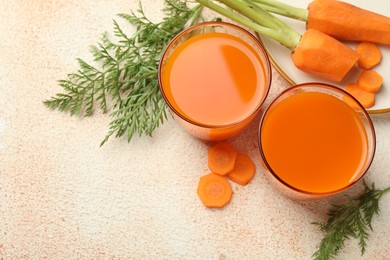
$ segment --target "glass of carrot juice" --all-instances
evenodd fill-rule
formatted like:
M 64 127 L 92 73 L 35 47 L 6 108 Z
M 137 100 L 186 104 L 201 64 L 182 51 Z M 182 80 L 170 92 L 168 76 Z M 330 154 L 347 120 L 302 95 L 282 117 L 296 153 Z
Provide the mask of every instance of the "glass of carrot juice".
M 206 140 L 217 141 L 226 139 L 236 135 L 247 126 L 252 119 L 257 115 L 269 91 L 271 80 L 271 66 L 267 54 L 259 40 L 246 30 L 233 24 L 222 22 L 206 22 L 189 27 L 177 35 L 167 46 L 162 56 L 159 66 L 159 84 L 161 92 L 174 117 L 189 133 L 198 138 Z
M 259 147 L 262 161 L 271 180 L 280 191 L 293 198 L 300 199 L 317 199 L 338 193 L 347 189 L 363 177 L 369 168 L 374 157 L 376 144 L 375 132 L 371 119 L 361 104 L 349 94 L 343 90 L 333 86 L 319 83 L 306 83 L 289 88 L 280 94 L 268 107 L 262 117 L 259 128 Z

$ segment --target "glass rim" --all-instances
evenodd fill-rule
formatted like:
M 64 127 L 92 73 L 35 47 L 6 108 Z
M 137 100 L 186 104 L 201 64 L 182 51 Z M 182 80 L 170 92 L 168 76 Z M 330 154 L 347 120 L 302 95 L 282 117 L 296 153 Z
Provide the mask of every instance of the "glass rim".
M 185 121 L 190 124 L 205 128 L 214 129 L 230 127 L 233 127 L 240 124 L 257 113 L 261 108 L 265 101 L 269 93 L 271 87 L 272 77 L 272 69 L 270 60 L 268 54 L 260 40 L 255 37 L 252 33 L 242 27 L 235 24 L 226 22 L 218 21 L 211 21 L 207 22 L 203 22 L 190 26 L 179 33 L 168 43 L 164 50 L 159 63 L 158 72 L 158 81 L 160 92 L 165 102 L 174 114 L 178 116 Z M 227 124 L 206 124 L 197 122 L 187 117 L 175 109 L 174 107 L 166 96 L 164 90 L 161 77 L 161 72 L 163 60 L 171 46 L 182 36 L 188 32 L 197 28 L 207 26 L 213 26 L 211 25 L 222 26 L 227 26 L 238 30 L 242 32 L 252 39 L 253 43 L 260 49 L 265 59 L 262 58 L 263 63 L 266 70 L 266 82 L 265 87 L 266 89 L 264 94 L 257 106 L 249 113 L 244 117 L 231 123 Z
M 348 189 L 361 180 L 366 174 L 369 170 L 375 156 L 376 150 L 376 135 L 374 126 L 372 121 L 368 113 L 361 103 L 354 97 L 351 94 L 344 90 L 335 86 L 326 83 L 316 82 L 307 82 L 292 86 L 284 90 L 279 94 L 275 97 L 265 110 L 261 118 L 258 129 L 258 146 L 262 160 L 265 165 L 267 169 L 279 182 L 281 184 L 288 188 L 301 194 L 319 196 L 325 196 L 334 194 L 339 193 Z M 300 189 L 293 186 L 284 181 L 282 178 L 277 175 L 268 162 L 262 148 L 261 135 L 261 131 L 265 117 L 271 106 L 285 94 L 295 89 L 302 87 L 316 87 L 320 89 L 324 87 L 333 91 L 338 92 L 349 97 L 358 105 L 360 111 L 362 111 L 364 115 L 368 122 L 369 128 L 372 134 L 372 153 L 368 154 L 369 157 L 365 167 L 361 175 L 352 182 L 345 186 L 341 188 L 329 191 L 323 192 L 313 192 Z

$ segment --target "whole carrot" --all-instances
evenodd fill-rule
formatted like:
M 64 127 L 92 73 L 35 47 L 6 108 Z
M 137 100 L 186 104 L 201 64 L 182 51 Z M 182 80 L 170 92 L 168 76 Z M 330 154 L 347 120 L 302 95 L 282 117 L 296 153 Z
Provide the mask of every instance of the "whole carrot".
M 294 7 L 275 0 L 249 0 L 253 3 L 265 10 L 295 19 L 301 20 L 306 22 L 307 29 L 313 28 L 340 40 L 358 41 L 360 42 L 364 41 L 385 44 L 390 44 L 390 18 L 386 16 L 360 8 L 348 3 L 336 0 L 314 0 L 309 4 L 307 9 Z

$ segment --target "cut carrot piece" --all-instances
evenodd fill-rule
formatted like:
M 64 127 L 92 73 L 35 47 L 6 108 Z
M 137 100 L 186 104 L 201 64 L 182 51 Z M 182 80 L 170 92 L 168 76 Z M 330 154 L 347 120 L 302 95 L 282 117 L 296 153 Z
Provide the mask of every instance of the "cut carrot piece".
M 373 106 L 375 103 L 375 95 L 373 92 L 369 92 L 359 87 L 360 86 L 356 83 L 349 83 L 348 85 L 347 83 L 345 90 L 358 100 L 365 108 L 369 108 Z
M 382 54 L 380 50 L 376 44 L 368 42 L 362 42 L 357 45 L 356 50 L 360 55 L 360 57 L 358 61 L 358 65 L 362 68 L 368 70 L 372 68 L 380 63 L 382 58 Z
M 209 148 L 208 153 L 208 166 L 210 170 L 214 173 L 221 175 L 226 175 L 233 170 L 237 155 L 237 151 L 230 145 L 226 143 L 219 143 Z
M 230 185 L 226 178 L 221 176 L 214 173 L 209 173 L 209 174 L 202 176 L 199 181 L 198 186 L 197 192 L 202 202 L 206 207 L 213 208 L 220 208 L 224 206 L 231 200 L 232 194 L 232 190 Z
M 306 22 L 306 28 L 309 29 L 311 28 L 316 29 L 339 40 L 348 41 L 362 42 L 362 41 L 375 43 L 390 44 L 390 17 L 361 8 L 345 1 L 331 0 L 320 0 L 306 1 L 310 4 L 305 8 L 292 6 L 287 3 L 292 1 L 264 0 L 252 0 L 247 2 L 251 2 L 262 10 Z M 225 3 L 228 0 L 218 0 Z M 350 2 L 360 2 L 351 0 Z
M 358 79 L 358 83 L 359 87 L 369 92 L 373 92 L 375 93 L 379 91 L 382 85 L 383 81 L 383 77 L 378 73 L 374 71 L 370 70 L 366 70 L 361 73 Z
M 253 177 L 255 173 L 255 166 L 253 162 L 249 156 L 245 154 L 238 154 L 237 157 L 233 171 L 228 174 L 228 178 L 234 182 L 240 184 L 240 185 L 244 185 L 248 184 Z
M 322 77 L 336 82 L 340 82 L 350 70 L 354 67 L 360 56 L 357 52 L 331 37 L 318 31 L 313 29 L 308 29 L 303 35 L 291 57 L 295 66 L 299 69 L 308 73 Z

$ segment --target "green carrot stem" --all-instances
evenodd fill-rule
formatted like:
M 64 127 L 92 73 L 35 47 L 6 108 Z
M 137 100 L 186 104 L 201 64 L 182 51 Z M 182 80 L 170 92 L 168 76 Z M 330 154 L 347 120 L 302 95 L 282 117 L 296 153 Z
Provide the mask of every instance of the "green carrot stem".
M 383 190 L 382 189 L 382 194 L 380 195 L 386 194 L 384 193 L 390 192 L 390 187 L 387 188 Z
M 249 17 L 255 21 L 255 22 L 259 23 L 264 26 L 266 26 L 266 22 L 274 24 L 277 29 L 286 31 L 286 33 L 291 34 L 296 34 L 296 31 L 295 31 L 289 26 L 282 21 L 271 14 L 260 6 L 257 5 L 250 0 L 236 0 L 238 1 L 250 8 L 249 10 L 253 10 L 254 12 L 251 11 Z
M 228 0 L 218 0 L 226 5 L 234 9 L 240 13 L 246 16 L 265 27 L 272 28 L 277 30 L 282 29 L 284 29 L 284 26 L 279 19 L 276 18 L 266 11 L 260 7 L 255 5 L 255 4 L 248 0 L 238 0 L 234 1 Z
M 308 10 L 305 8 L 300 8 L 296 7 L 280 2 L 276 0 L 250 0 L 260 7 L 269 12 L 275 13 L 281 15 L 295 19 L 297 19 L 303 21 L 307 21 L 308 17 Z
M 214 11 L 234 21 L 255 31 L 261 34 L 263 34 L 267 36 L 276 40 L 281 36 L 273 30 L 266 27 L 260 25 L 242 16 L 237 14 L 232 11 L 221 6 L 216 4 L 209 0 L 196 0 L 196 1 Z
M 224 4 L 238 12 L 238 13 L 214 3 L 210 0 L 196 0 L 196 1 L 214 11 L 232 20 L 257 32 L 273 39 L 277 41 L 292 51 L 294 50 L 300 40 L 301 36 L 300 34 L 292 29 L 287 25 L 258 7 L 253 8 L 253 6 L 250 1 L 242 0 L 219 0 Z M 242 1 L 246 1 L 244 5 Z
M 280 26 L 276 23 L 272 16 L 268 13 L 259 8 L 247 0 L 218 0 L 218 1 L 235 10 L 241 14 L 249 18 L 255 22 L 261 25 L 271 29 L 279 30 Z
M 276 14 L 280 14 L 280 9 L 276 8 L 275 7 L 264 4 L 254 1 L 253 2 L 254 4 L 264 10 L 268 12 Z
M 203 7 L 201 4 L 196 5 L 198 6 L 193 7 L 193 9 L 192 9 L 194 13 L 193 14 L 190 20 L 190 25 L 194 25 L 198 20 L 201 15 Z

